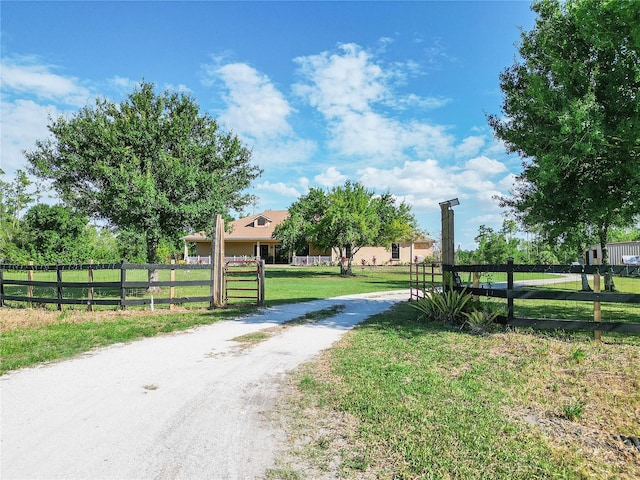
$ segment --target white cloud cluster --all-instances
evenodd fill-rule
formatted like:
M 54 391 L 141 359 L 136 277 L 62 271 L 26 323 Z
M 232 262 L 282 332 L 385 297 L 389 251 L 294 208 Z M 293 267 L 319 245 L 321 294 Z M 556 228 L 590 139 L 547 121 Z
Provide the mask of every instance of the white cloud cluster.
M 225 98 L 227 107 L 220 117 L 221 121 L 231 129 L 241 134 L 257 138 L 280 136 L 290 136 L 293 132 L 286 118 L 294 111 L 281 92 L 277 90 L 268 77 L 249 65 L 238 63 L 233 63 L 220 66 L 216 70 L 211 70 L 224 84 L 228 92 Z
M 3 89 L 35 97 L 39 99 L 69 105 L 84 106 L 91 97 L 90 90 L 83 86 L 77 78 L 62 76 L 51 71 L 52 67 L 45 65 L 23 64 L 10 61 L 3 61 L 1 66 L 0 75 Z
M 339 172 L 337 168 L 332 166 L 330 167 L 320 174 L 319 174 L 314 177 L 314 181 L 319 185 L 325 187 L 331 187 L 339 185 L 344 183 L 348 178 L 347 176 Z
M 379 163 L 406 158 L 408 152 L 424 156 L 450 155 L 453 151 L 455 138 L 447 132 L 445 127 L 430 124 L 419 120 L 401 121 L 385 113 L 386 108 L 404 110 L 408 105 L 433 108 L 445 105 L 448 99 L 422 99 L 414 94 L 400 95 L 393 89 L 393 82 L 401 76 L 393 66 L 386 70 L 373 57 L 356 44 L 343 44 L 336 53 L 325 52 L 295 59 L 304 81 L 293 86 L 294 92 L 304 99 L 325 117 L 330 134 L 329 146 L 341 156 L 365 158 L 369 163 Z
M 22 151 L 35 147 L 35 142 L 48 136 L 49 117 L 54 118 L 65 113 L 69 109 L 75 109 L 86 104 L 91 96 L 91 91 L 76 78 L 55 73 L 50 65 L 35 64 L 33 58 L 21 58 L 13 57 L 2 61 L 0 68 L 0 82 L 2 86 L 2 95 L 0 105 L 0 168 L 10 175 L 18 169 L 26 169 L 27 165 Z

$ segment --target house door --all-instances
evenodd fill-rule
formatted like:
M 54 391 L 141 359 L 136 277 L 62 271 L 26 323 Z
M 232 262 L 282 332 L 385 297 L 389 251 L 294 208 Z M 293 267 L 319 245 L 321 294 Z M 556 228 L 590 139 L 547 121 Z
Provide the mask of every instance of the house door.
M 259 254 L 257 250 L 258 245 L 254 245 L 254 256 L 258 256 L 262 259 L 266 261 L 268 257 L 268 245 L 264 245 L 262 244 L 258 247 L 260 247 Z

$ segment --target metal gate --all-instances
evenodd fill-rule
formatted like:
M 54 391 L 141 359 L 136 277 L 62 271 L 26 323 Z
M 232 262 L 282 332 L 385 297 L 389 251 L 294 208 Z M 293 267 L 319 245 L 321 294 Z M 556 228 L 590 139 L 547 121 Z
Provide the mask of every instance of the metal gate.
M 232 301 L 238 300 L 238 303 L 254 303 L 258 306 L 264 305 L 264 261 L 260 260 L 230 260 L 225 263 L 225 304 L 228 305 Z

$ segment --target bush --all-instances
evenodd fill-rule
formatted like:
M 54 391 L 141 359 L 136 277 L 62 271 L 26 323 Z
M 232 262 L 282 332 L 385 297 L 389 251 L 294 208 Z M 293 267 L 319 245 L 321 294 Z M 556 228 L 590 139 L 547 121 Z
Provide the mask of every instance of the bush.
M 414 303 L 410 305 L 423 313 L 420 317 L 430 321 L 439 321 L 463 327 L 465 323 L 465 315 L 469 310 L 471 295 L 467 293 L 465 288 L 461 291 L 457 291 L 451 288 L 444 290 L 432 288 L 424 292 L 425 296 Z

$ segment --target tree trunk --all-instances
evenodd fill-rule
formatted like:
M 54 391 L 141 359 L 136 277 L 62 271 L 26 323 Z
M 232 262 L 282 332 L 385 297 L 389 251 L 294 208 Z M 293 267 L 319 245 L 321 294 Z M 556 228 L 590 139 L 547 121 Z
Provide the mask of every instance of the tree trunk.
M 153 264 L 158 263 L 157 251 L 159 243 L 159 239 L 148 233 L 147 234 L 147 259 L 148 263 Z M 155 282 L 159 281 L 159 270 L 155 269 L 148 269 L 148 282 Z M 154 294 L 160 292 L 160 287 L 154 286 L 150 286 L 147 290 L 147 294 Z
M 609 264 L 609 257 L 608 253 L 607 242 L 608 226 L 605 225 L 601 231 L 599 237 L 602 254 L 602 265 L 608 268 Z M 605 276 L 605 291 L 614 292 L 616 291 L 612 271 L 605 271 L 604 278 Z

